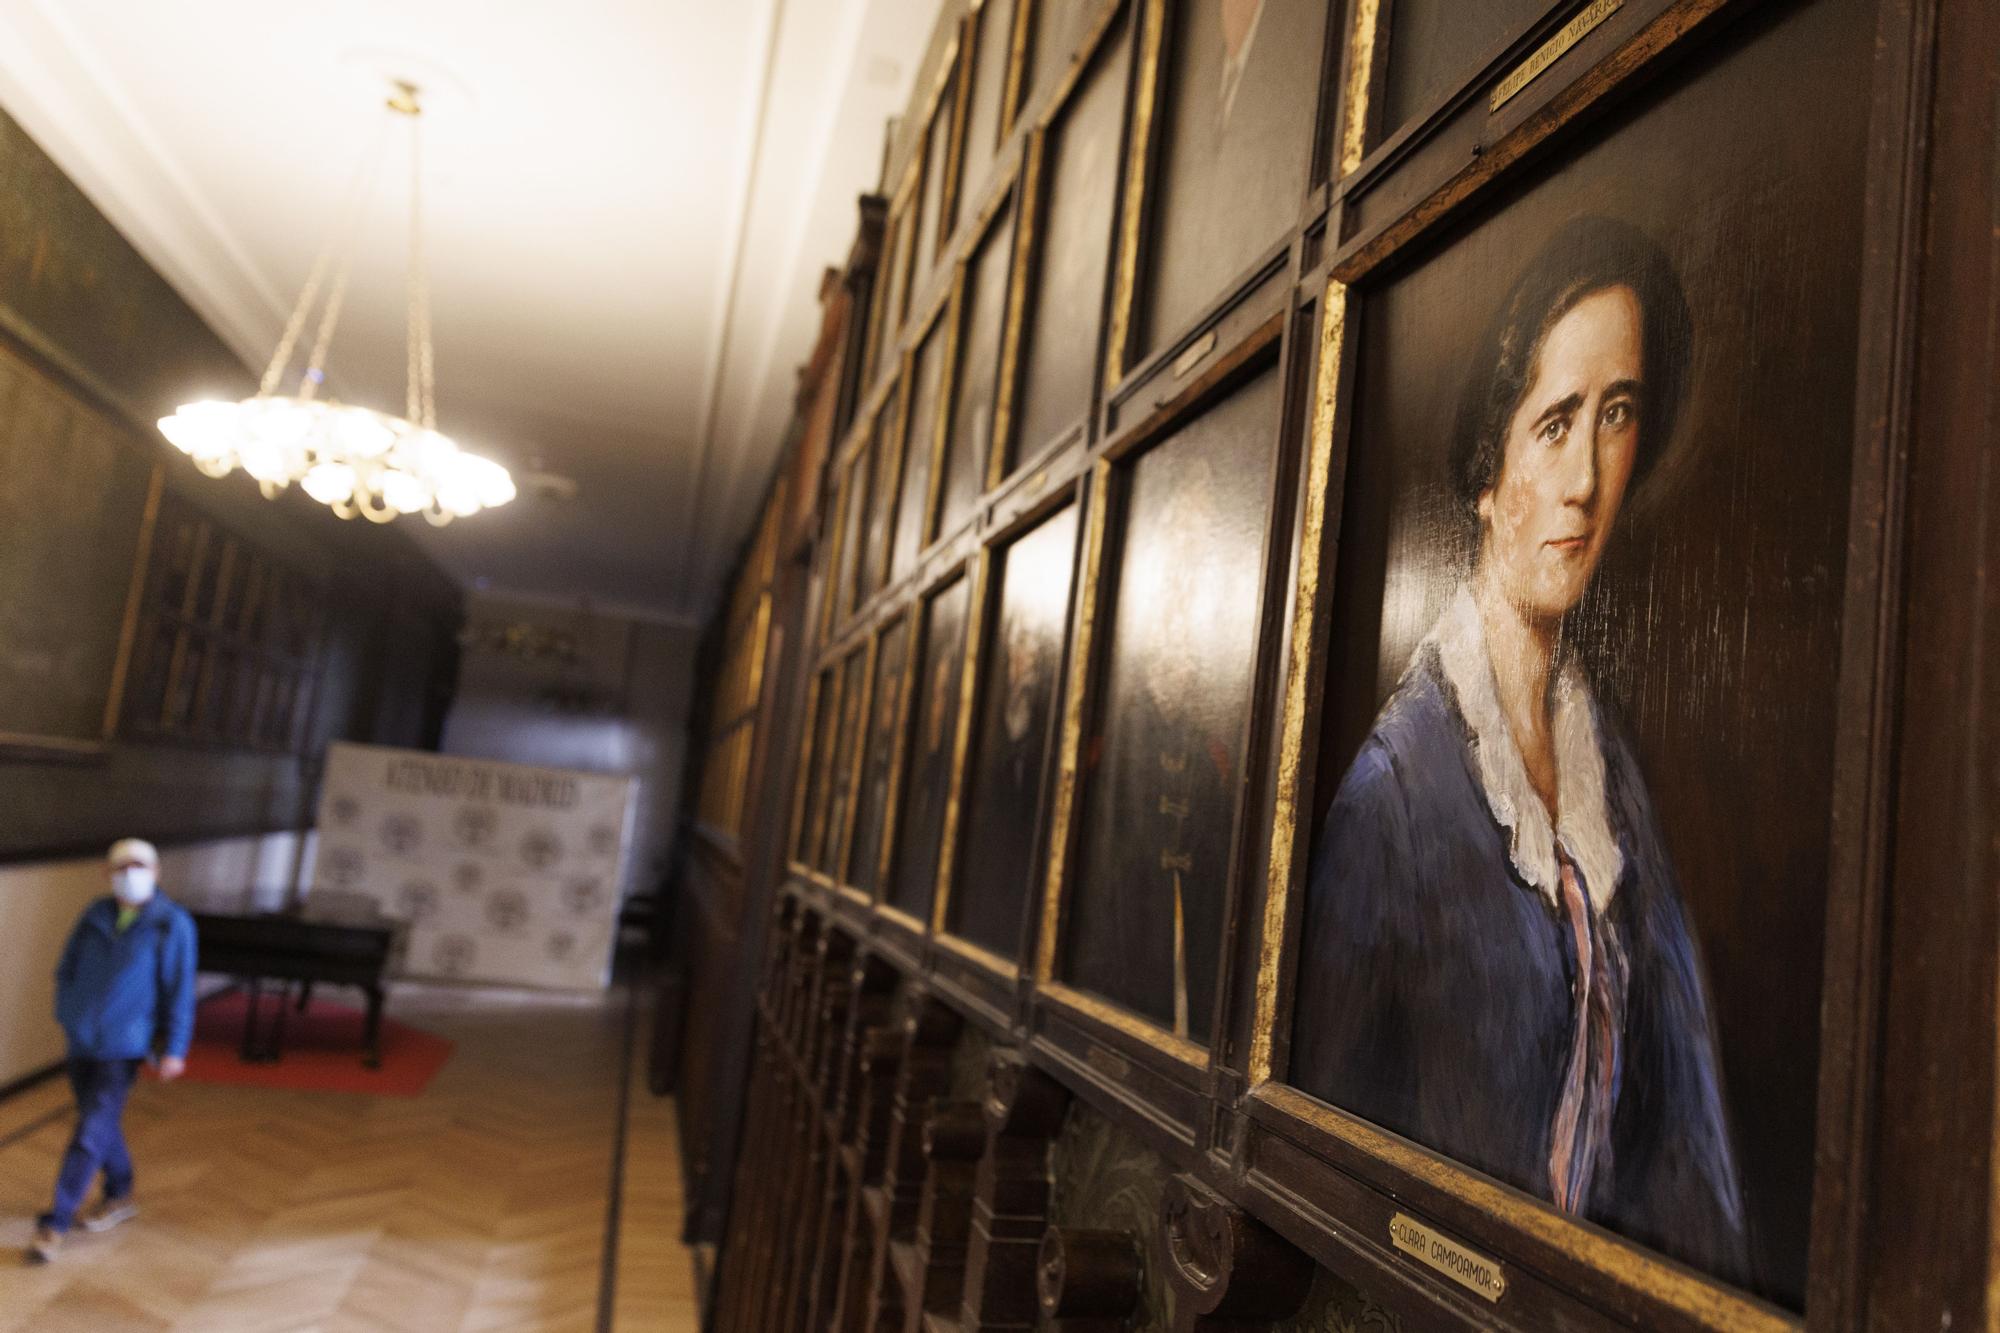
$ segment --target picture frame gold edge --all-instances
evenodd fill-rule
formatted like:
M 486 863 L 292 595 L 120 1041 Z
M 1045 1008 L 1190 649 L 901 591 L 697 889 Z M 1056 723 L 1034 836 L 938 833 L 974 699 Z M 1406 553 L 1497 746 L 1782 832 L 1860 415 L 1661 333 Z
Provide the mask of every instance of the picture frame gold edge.
M 1538 159 L 1543 145 L 1571 128 L 1600 103 L 1639 81 L 1656 62 L 1708 29 L 1720 15 L 1735 8 L 1738 0 L 1677 0 L 1650 15 L 1620 43 L 1555 89 L 1528 114 L 1516 106 L 1504 115 L 1515 123 L 1489 142 L 1482 138 L 1480 152 L 1448 173 L 1396 214 L 1368 226 L 1336 247 L 1329 264 L 1331 275 L 1354 287 L 1402 253 L 1445 229 Z M 1365 156 L 1355 167 L 1361 192 L 1373 191 L 1401 167 L 1372 171 Z M 1335 190 L 1348 208 L 1357 194 L 1345 175 Z M 1506 71 L 1492 71 L 1470 86 L 1484 90 Z M 1402 160 L 1412 159 L 1419 144 L 1404 147 Z M 1504 117 L 1488 112 L 1488 125 Z
M 957 214 L 962 196 L 966 124 L 968 119 L 972 78 L 977 54 L 977 28 L 980 21 L 980 5 L 972 4 L 960 18 L 952 61 L 956 68 L 945 167 L 945 188 L 940 197 L 937 231 L 933 241 L 933 265 L 941 264 L 954 252 L 952 243 L 957 229 Z
M 1700 1327 L 1736 1333 L 1801 1333 L 1798 1317 L 1642 1248 L 1638 1243 L 1598 1229 L 1425 1148 L 1324 1103 L 1280 1081 L 1254 1082 L 1244 1100 L 1266 1114 L 1252 1116 L 1269 1132 L 1282 1134 L 1285 1123 L 1302 1125 L 1344 1143 L 1374 1161 L 1382 1162 L 1493 1220 L 1494 1224 L 1604 1275 L 1650 1301 L 1681 1314 Z M 1371 1190 L 1409 1206 L 1423 1208 L 1375 1181 L 1364 1181 Z M 1480 1244 L 1506 1250 L 1491 1234 L 1473 1237 Z M 1554 1287 L 1574 1296 L 1572 1285 L 1556 1279 Z M 1294 1144 L 1311 1154 L 1310 1145 Z
M 1209 1048 L 1126 1010 L 1087 991 L 1053 980 L 1041 980 L 1036 987 L 1036 999 L 1072 1016 L 1079 1016 L 1111 1029 L 1171 1058 L 1178 1064 L 1192 1071 L 1205 1072 L 1212 1066 Z
M 893 848 L 897 829 L 906 746 L 910 697 L 909 675 L 916 635 L 915 623 L 918 618 L 911 609 L 905 608 L 883 621 L 874 633 L 877 646 L 900 626 L 909 637 L 905 647 L 903 667 L 899 678 L 890 685 L 896 691 L 895 708 L 887 743 L 890 747 L 890 765 L 883 808 L 877 816 L 881 822 L 881 834 L 876 856 L 874 897 L 887 894 L 894 860 Z M 879 670 L 879 651 L 874 664 Z
M 943 478 L 952 421 L 961 337 L 964 267 L 956 266 L 923 338 L 916 345 L 919 350 L 935 335 L 944 337 L 938 352 L 944 363 L 939 371 L 929 447 L 929 467 L 923 511 L 919 516 L 919 553 L 930 553 L 941 539 Z
M 1119 384 L 1127 368 L 1139 255 L 1142 244 L 1152 148 L 1152 133 L 1158 98 L 1158 79 L 1165 21 L 1165 0 L 1144 0 L 1138 64 L 1127 143 L 1124 190 L 1119 205 L 1117 241 L 1114 253 L 1113 290 L 1102 387 L 1107 394 Z
M 942 935 L 951 901 L 956 888 L 957 838 L 970 741 L 973 708 L 980 674 L 991 565 L 991 551 L 983 547 L 967 560 L 963 575 L 968 581 L 968 604 L 950 768 L 931 915 L 932 932 Z
M 1339 386 L 1346 341 L 1347 287 L 1331 279 L 1323 292 L 1302 530 L 1300 535 L 1279 739 L 1277 778 L 1267 870 L 1265 908 L 1260 934 L 1249 1069 L 1253 1084 L 1270 1079 L 1290 891 L 1298 856 L 1297 804 L 1304 757 L 1304 730 L 1322 610 L 1319 588 Z
M 1107 523 L 1112 462 L 1101 458 L 1094 464 L 1085 501 L 1087 505 L 1083 560 L 1078 572 L 1076 624 L 1072 639 L 1057 762 L 1057 779 L 1050 819 L 1051 830 L 1036 947 L 1035 980 L 1044 986 L 1052 981 L 1074 813 L 1085 699 L 1091 677 L 1092 644 Z
M 871 632 L 864 643 L 851 650 L 849 661 L 854 654 L 864 654 L 854 751 L 848 760 L 848 802 L 842 818 L 839 849 L 834 860 L 833 881 L 844 890 L 849 889 L 850 859 L 852 854 L 867 729 L 874 696 L 874 681 L 879 645 L 879 633 Z M 839 762 L 839 748 L 836 744 L 835 762 Z
M 996 387 L 993 426 L 985 488 L 989 491 L 999 486 L 1006 478 L 1012 445 L 1014 407 L 1020 386 L 1020 353 L 1030 272 L 1038 260 L 1039 235 L 1038 216 L 1043 204 L 1041 178 L 1046 136 L 1039 128 L 1026 138 L 1015 206 L 1015 229 L 1009 259 L 1009 276 Z
M 1369 103 L 1377 52 L 1380 0 L 1354 0 L 1346 47 L 1347 71 L 1342 93 L 1339 156 L 1336 172 L 1336 181 L 1352 174 L 1364 160 L 1367 143 Z
M 934 942 L 943 950 L 984 969 L 996 979 L 1010 983 L 1017 981 L 1022 974 L 1019 965 L 962 937 L 947 932 L 940 923 L 933 921 L 932 937 Z
M 107 744 L 116 738 L 123 715 L 126 690 L 151 563 L 151 551 L 165 484 L 165 463 L 156 459 L 150 470 L 148 486 L 141 517 L 116 650 L 100 728 L 100 741 Z
M 846 649 L 828 661 L 824 668 L 832 685 L 832 721 L 829 750 L 826 756 L 828 781 L 832 780 L 834 764 L 838 757 L 838 738 L 840 711 L 844 701 L 846 660 L 853 650 Z M 815 801 L 812 816 L 812 829 L 809 835 L 810 849 L 818 854 L 818 862 L 822 864 L 829 860 L 825 839 L 829 833 L 829 812 L 826 803 Z M 809 877 L 817 883 L 823 876 L 825 885 L 831 887 L 835 877 L 818 868 L 818 864 L 808 859 L 807 864 L 812 867 Z M 830 790 L 826 796 L 830 803 Z
M 1035 0 L 1013 0 L 1008 43 L 1008 64 L 1003 83 L 997 144 L 1004 144 L 1017 125 L 1022 108 L 1021 100 L 1025 91 L 1023 86 L 1029 46 L 1029 29 Z

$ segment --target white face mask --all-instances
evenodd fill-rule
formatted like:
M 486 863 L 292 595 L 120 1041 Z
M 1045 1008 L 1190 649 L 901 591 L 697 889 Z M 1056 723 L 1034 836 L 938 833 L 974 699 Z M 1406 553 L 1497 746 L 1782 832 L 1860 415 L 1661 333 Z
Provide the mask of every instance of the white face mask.
M 123 867 L 111 874 L 113 894 L 122 905 L 136 907 L 144 904 L 154 895 L 156 888 L 156 873 L 149 868 L 141 865 Z

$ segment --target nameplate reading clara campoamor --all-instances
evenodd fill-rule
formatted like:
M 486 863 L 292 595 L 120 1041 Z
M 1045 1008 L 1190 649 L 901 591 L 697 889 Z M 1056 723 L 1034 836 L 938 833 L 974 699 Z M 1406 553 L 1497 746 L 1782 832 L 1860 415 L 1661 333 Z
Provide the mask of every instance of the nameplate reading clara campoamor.
M 1488 1301 L 1496 1302 L 1505 1294 L 1507 1282 L 1499 1262 L 1472 1249 L 1399 1211 L 1392 1216 L 1389 1229 L 1395 1247 Z

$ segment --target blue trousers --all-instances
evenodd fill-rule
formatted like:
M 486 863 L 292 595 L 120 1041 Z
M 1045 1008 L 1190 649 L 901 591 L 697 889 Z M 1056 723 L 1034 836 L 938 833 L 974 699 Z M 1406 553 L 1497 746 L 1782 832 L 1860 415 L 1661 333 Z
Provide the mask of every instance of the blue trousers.
M 76 1101 L 77 1123 L 61 1163 L 52 1210 L 38 1218 L 40 1224 L 61 1232 L 68 1230 L 100 1169 L 104 1177 L 104 1197 L 115 1200 L 131 1193 L 133 1182 L 133 1168 L 120 1124 L 123 1109 L 141 1062 L 137 1060 L 106 1060 L 71 1058 L 66 1068 Z

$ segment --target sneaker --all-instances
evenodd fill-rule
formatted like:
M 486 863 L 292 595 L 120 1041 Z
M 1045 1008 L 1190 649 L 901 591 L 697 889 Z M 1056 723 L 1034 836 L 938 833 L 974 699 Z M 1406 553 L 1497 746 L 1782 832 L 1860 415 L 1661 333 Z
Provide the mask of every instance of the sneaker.
M 44 1264 L 52 1262 L 56 1257 L 64 1238 L 63 1234 L 47 1226 L 38 1226 L 33 1240 L 27 1249 L 26 1258 L 29 1263 Z
M 84 1209 L 79 1216 L 79 1222 L 86 1231 L 94 1234 L 107 1231 L 136 1215 L 139 1206 L 129 1197 L 114 1199 L 101 1199 L 96 1203 Z

